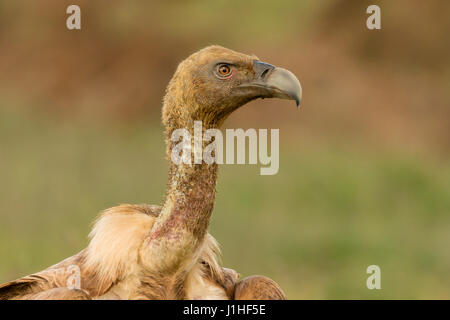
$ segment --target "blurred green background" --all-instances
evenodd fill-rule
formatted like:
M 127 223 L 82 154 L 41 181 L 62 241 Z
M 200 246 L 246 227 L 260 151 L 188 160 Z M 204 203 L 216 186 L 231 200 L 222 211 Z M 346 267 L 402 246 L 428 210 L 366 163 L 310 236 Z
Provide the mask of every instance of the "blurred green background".
M 304 89 L 303 107 L 297 111 L 292 102 L 276 100 L 254 101 L 230 116 L 226 128 L 280 128 L 280 170 L 276 176 L 260 176 L 258 165 L 221 165 L 216 205 L 210 229 L 222 246 L 224 265 L 238 270 L 242 275 L 263 274 L 275 279 L 291 299 L 383 299 L 450 298 L 450 40 L 450 1 L 351 1 L 347 0 L 299 1 L 173 1 L 164 4 L 139 1 L 111 1 L 1 0 L 0 11 L 0 283 L 40 270 L 80 251 L 86 245 L 91 223 L 100 210 L 122 203 L 160 203 L 164 193 L 167 168 L 160 116 L 161 101 L 165 87 L 179 62 L 193 52 L 209 44 L 219 44 L 242 52 L 256 54 L 261 60 L 290 69 L 299 77 Z M 82 9 L 82 31 L 70 31 L 65 28 L 66 7 L 77 3 Z M 367 5 L 376 3 L 381 6 L 382 30 L 370 31 L 365 26 Z M 366 289 L 366 268 L 373 263 L 381 267 L 381 290 Z

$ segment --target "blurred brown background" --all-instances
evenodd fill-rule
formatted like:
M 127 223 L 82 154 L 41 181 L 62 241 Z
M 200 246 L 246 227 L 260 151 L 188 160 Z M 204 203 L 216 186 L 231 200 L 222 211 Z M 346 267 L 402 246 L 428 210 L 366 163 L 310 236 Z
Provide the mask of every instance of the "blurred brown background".
M 178 63 L 194 51 L 211 44 L 219 44 L 238 51 L 255 54 L 262 60 L 291 70 L 301 79 L 304 97 L 300 111 L 287 101 L 272 100 L 254 101 L 234 114 L 226 123 L 227 127 L 281 128 L 280 172 L 275 176 L 260 176 L 256 166 L 222 166 L 217 203 L 210 229 L 222 245 L 224 264 L 245 274 L 266 274 L 280 283 L 290 298 L 449 298 L 450 238 L 450 1 L 350 1 L 346 0 L 300 1 L 173 1 L 164 4 L 140 1 L 62 1 L 2 0 L 0 6 L 0 180 L 0 282 L 34 272 L 77 252 L 86 245 L 89 224 L 99 210 L 124 202 L 160 203 L 164 191 L 166 175 L 160 111 L 163 92 Z M 82 30 L 70 31 L 65 27 L 66 9 L 72 3 L 82 7 Z M 382 290 L 367 290 L 365 268 L 374 263 L 382 269 Z M 371 4 L 380 5 L 382 30 L 366 29 L 366 7 Z

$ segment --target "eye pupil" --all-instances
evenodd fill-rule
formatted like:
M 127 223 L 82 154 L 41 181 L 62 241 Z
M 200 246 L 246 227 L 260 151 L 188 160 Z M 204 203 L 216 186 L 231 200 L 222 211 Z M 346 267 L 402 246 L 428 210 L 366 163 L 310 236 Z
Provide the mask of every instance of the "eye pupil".
M 219 70 L 218 70 L 221 75 L 229 75 L 230 71 L 231 71 L 229 66 L 225 65 L 223 65 L 219 67 Z

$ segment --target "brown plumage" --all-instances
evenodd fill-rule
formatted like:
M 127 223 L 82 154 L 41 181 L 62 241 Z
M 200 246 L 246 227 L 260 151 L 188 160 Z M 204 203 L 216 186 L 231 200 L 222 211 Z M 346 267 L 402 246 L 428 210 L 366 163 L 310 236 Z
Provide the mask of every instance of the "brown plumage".
M 221 267 L 218 262 L 219 249 L 215 240 L 207 231 L 214 204 L 218 164 L 176 164 L 171 161 L 166 196 L 162 206 L 136 205 L 123 205 L 106 210 L 98 218 L 91 233 L 89 246 L 77 254 L 41 272 L 4 284 L 0 286 L 0 299 L 285 299 L 284 294 L 275 282 L 265 277 L 255 276 L 238 281 L 239 275 L 233 270 Z M 167 155 L 170 160 L 172 148 L 171 134 L 177 129 L 184 128 L 193 133 L 193 121 L 202 121 L 203 129 L 219 128 L 228 115 L 241 106 L 254 99 L 275 97 L 296 100 L 298 105 L 301 98 L 301 88 L 299 82 L 289 71 L 260 62 L 257 57 L 243 54 L 218 46 L 210 46 L 192 55 L 180 64 L 168 86 L 163 105 L 163 122 L 166 128 Z M 77 271 L 80 276 L 78 286 L 72 285 Z

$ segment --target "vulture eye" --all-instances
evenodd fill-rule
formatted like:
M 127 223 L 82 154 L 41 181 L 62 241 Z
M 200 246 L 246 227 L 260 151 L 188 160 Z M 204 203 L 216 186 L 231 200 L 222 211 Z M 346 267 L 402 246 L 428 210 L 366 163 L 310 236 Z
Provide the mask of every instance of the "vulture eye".
M 217 68 L 217 72 L 220 77 L 229 77 L 231 75 L 231 71 L 232 71 L 229 65 L 225 64 L 219 64 Z

